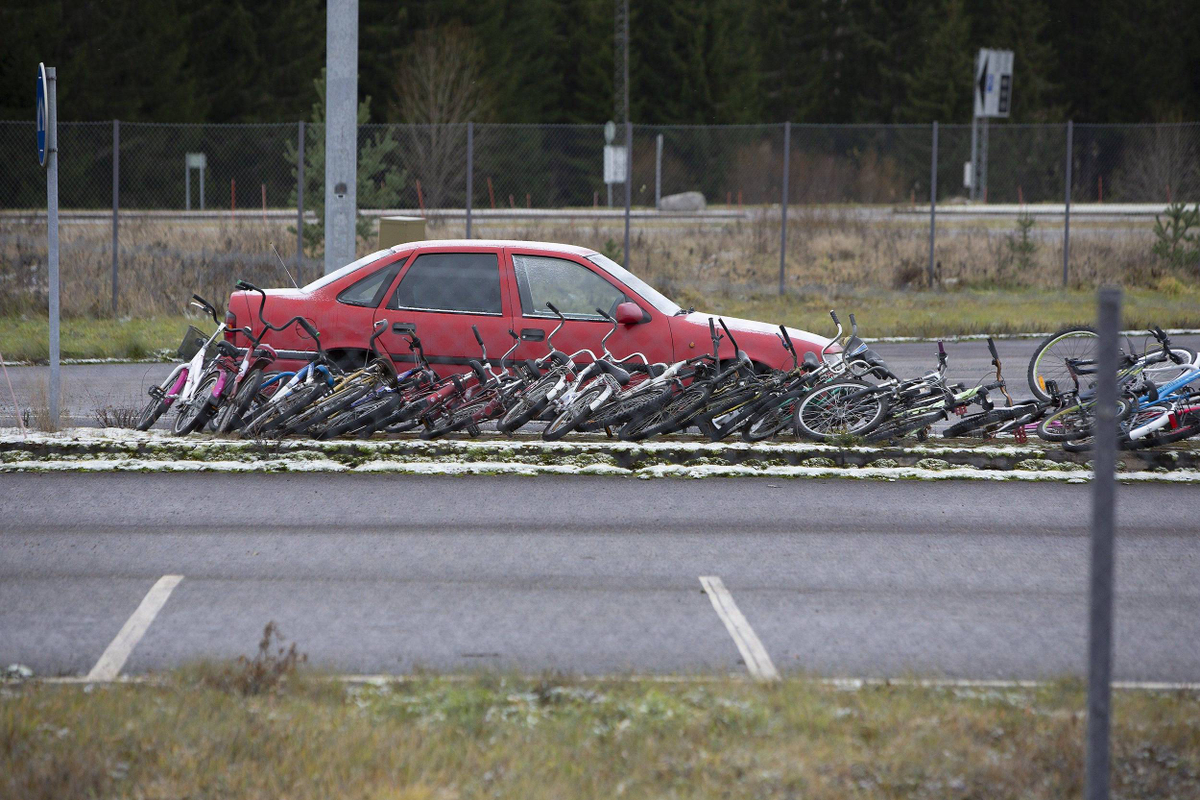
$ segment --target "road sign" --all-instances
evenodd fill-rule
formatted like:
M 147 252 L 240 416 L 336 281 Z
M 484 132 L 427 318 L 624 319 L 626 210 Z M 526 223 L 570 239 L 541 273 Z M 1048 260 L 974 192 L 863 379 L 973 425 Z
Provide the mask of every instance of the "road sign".
M 627 174 L 627 149 L 623 146 L 606 145 L 604 149 L 604 179 L 607 184 L 625 183 Z
M 975 117 L 1008 117 L 1010 112 L 1013 69 L 1013 52 L 1009 50 L 980 49 L 975 70 L 974 110 Z
M 206 167 L 206 153 L 186 153 L 185 156 L 186 168 L 205 169 Z
M 36 85 L 36 136 L 39 165 L 44 167 L 46 163 L 47 119 L 47 83 L 45 67 L 43 63 L 39 63 Z

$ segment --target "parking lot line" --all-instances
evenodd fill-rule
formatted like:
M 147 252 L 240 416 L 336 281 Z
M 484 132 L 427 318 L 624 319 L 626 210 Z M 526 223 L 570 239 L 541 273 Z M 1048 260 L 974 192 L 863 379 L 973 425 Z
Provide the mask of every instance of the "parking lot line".
M 156 582 L 90 671 L 86 679 L 97 681 L 111 681 L 117 678 L 127 659 L 146 632 L 174 589 L 184 577 L 180 575 L 165 575 Z
M 751 676 L 759 680 L 769 681 L 779 679 L 779 675 L 761 642 L 737 606 L 719 576 L 701 576 L 699 579 L 715 610 L 733 639 Z

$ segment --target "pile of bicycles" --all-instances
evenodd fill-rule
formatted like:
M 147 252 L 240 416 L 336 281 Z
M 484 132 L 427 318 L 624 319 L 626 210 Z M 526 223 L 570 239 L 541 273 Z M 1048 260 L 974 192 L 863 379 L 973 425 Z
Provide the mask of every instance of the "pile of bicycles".
M 430 439 L 458 432 L 477 437 L 486 428 L 509 436 L 535 423 L 543 440 L 557 440 L 572 433 L 601 433 L 631 441 L 691 430 L 714 441 L 736 436 L 754 443 L 790 433 L 819 441 L 897 442 L 910 435 L 923 439 L 939 424 L 953 420 L 941 435 L 1025 438 L 1030 431 L 1075 450 L 1088 447 L 1094 422 L 1095 333 L 1085 327 L 1063 330 L 1044 341 L 1031 359 L 1028 376 L 1033 398 L 1017 402 L 1008 393 L 995 343 L 988 339 L 995 377 L 969 387 L 946 380 L 947 355 L 939 341 L 936 368 L 918 378 L 902 379 L 859 337 L 854 314 L 846 341 L 837 313 L 829 312 L 838 331 L 822 351 L 799 356 L 784 326 L 779 326 L 779 345 L 790 356 L 791 368 L 774 370 L 751 363 L 722 319 L 709 318 L 712 352 L 672 363 L 653 363 L 641 352 L 615 356 L 607 345 L 619 324 L 599 308 L 596 312 L 613 326 L 600 341 L 600 353 L 585 348 L 569 354 L 553 346 L 566 317 L 548 302 L 559 323 L 545 340 L 546 353 L 535 359 L 513 359 L 520 337 L 510 329 L 513 345 L 498 359 L 490 359 L 478 330 L 472 329 L 481 354 L 462 373 L 440 376 L 428 363 L 415 328 L 403 333 L 414 367 L 400 372 L 392 356 L 376 346 L 390 322 L 378 319 L 367 341 L 363 364 L 353 369 L 333 361 L 321 346 L 319 332 L 300 316 L 275 325 L 264 318 L 266 292 L 243 281 L 236 288 L 259 293 L 260 333 L 242 327 L 250 346 L 241 350 L 221 338 L 227 329 L 212 305 L 194 294 L 192 304 L 210 315 L 218 327 L 209 338 L 192 328 L 180 353 L 185 359 L 151 394 L 136 426 L 145 431 L 169 410 L 174 412 L 171 429 L 181 435 L 203 430 L 249 437 L 301 436 L 324 439 L 410 432 Z M 1164 332 L 1154 330 L 1155 347 L 1138 352 L 1129 341 L 1119 378 L 1123 393 L 1118 415 L 1125 447 L 1147 447 L 1200 433 L 1200 372 L 1194 351 L 1172 345 Z M 309 361 L 296 371 L 272 371 L 277 354 L 263 337 L 298 323 L 317 345 Z M 721 360 L 718 345 L 728 338 L 736 357 Z

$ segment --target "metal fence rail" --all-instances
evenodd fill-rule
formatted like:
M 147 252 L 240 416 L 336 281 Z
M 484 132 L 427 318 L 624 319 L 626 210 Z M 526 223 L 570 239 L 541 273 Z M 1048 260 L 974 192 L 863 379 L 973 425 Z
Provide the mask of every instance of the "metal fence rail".
M 1152 204 L 1141 211 L 1160 211 L 1167 203 L 1200 201 L 1200 124 L 1110 125 L 992 124 L 980 201 L 969 203 L 963 175 L 970 156 L 971 126 L 939 124 L 935 151 L 933 125 L 829 125 L 793 123 L 727 126 L 631 126 L 629 204 L 637 213 L 630 222 L 629 266 L 671 284 L 696 277 L 696 285 L 740 286 L 746 291 L 787 291 L 814 283 L 919 285 L 941 281 L 1094 282 L 1114 276 L 1075 270 L 1067 211 L 1128 217 L 1130 204 Z M 174 302 L 168 284 L 219 283 L 230 273 L 258 274 L 272 267 L 270 245 L 312 277 L 321 240 L 315 227 L 300 244 L 297 219 L 318 223 L 323 195 L 323 126 L 319 124 L 168 124 L 107 121 L 59 124 L 64 274 L 81 269 L 89 277 L 69 301 L 74 312 L 133 312 L 150 298 L 139 282 L 159 283 L 155 302 Z M 431 237 L 462 236 L 470 208 L 475 236 L 552 236 L 585 243 L 624 258 L 621 227 L 598 212 L 625 206 L 626 185 L 605 185 L 602 169 L 603 125 L 472 124 L 422 125 L 360 125 L 358 205 L 366 213 L 395 208 L 429 217 Z M 32 155 L 33 121 L 0 122 L 0 313 L 36 301 L 45 277 L 38 211 L 45 208 L 45 178 Z M 1150 251 L 1148 216 L 1117 237 L 1077 228 L 1076 235 L 1130 269 L 1142 269 Z M 663 196 L 699 191 L 708 210 L 688 220 L 653 213 Z M 956 222 L 991 212 L 1024 211 L 1037 222 L 1000 229 Z M 130 287 L 136 304 L 115 296 L 120 286 Z M 187 166 L 188 153 L 202 156 L 203 169 Z M 941 224 L 933 226 L 932 197 L 936 197 Z M 986 256 L 988 269 L 972 266 Z M 780 211 L 786 201 L 790 227 Z

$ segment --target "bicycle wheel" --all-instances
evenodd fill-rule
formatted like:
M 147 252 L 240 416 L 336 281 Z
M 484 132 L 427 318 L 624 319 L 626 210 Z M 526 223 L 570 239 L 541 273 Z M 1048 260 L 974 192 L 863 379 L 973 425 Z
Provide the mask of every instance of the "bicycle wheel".
M 313 426 L 326 420 L 366 396 L 372 387 L 368 385 L 355 384 L 343 388 L 323 398 L 285 422 L 281 422 L 280 426 L 283 431 L 289 434 L 302 434 Z
M 939 421 L 945 419 L 945 411 L 939 409 L 899 418 L 894 418 L 882 424 L 865 436 L 867 442 L 881 442 L 891 440 L 897 440 L 912 433 L 919 433 Z
M 677 429 L 690 420 L 709 398 L 713 385 L 708 381 L 694 382 L 661 407 L 647 414 L 630 419 L 620 430 L 619 437 L 624 440 L 637 441 L 657 435 L 669 433 Z
M 547 441 L 559 440 L 586 419 L 591 410 L 591 406 L 607 389 L 602 385 L 587 387 L 552 420 L 542 432 L 542 438 Z
M 721 398 L 710 398 L 703 408 L 694 416 L 693 421 L 698 423 L 702 431 L 713 441 L 718 441 L 733 433 L 755 407 L 762 394 L 763 390 L 759 385 L 725 392 Z
M 218 412 L 215 421 L 216 432 L 227 433 L 240 427 L 244 422 L 244 417 L 258 394 L 264 379 L 263 369 L 253 369 L 243 380 L 233 398 L 225 403 Z
M 1052 334 L 1040 343 L 1030 360 L 1027 372 L 1027 379 L 1031 390 L 1038 399 L 1048 402 L 1051 398 L 1046 383 L 1054 381 L 1061 392 L 1073 388 L 1073 383 L 1066 365 L 1066 359 L 1094 359 L 1096 355 L 1097 334 L 1093 328 L 1086 326 L 1077 326 L 1062 329 Z
M 212 390 L 218 379 L 220 373 L 213 371 L 202 377 L 190 401 L 178 409 L 173 426 L 173 432 L 177 435 L 186 435 L 202 427 L 206 424 L 216 410 L 216 406 L 211 396 Z
M 582 432 L 590 432 L 621 425 L 637 415 L 649 413 L 665 404 L 674 394 L 673 388 L 666 383 L 653 388 L 646 389 L 631 395 L 611 399 L 593 412 L 591 416 L 576 428 Z
M 794 417 L 798 433 L 820 441 L 840 435 L 862 436 L 879 426 L 887 408 L 887 402 L 872 384 L 860 381 L 839 381 L 823 385 L 806 396 L 796 408 Z
M 330 391 L 329 385 L 322 382 L 299 388 L 278 402 L 265 406 L 256 417 L 248 421 L 242 430 L 254 436 L 275 431 L 279 426 Z
M 360 436 L 370 436 L 389 415 L 393 413 L 400 403 L 400 397 L 391 391 L 368 398 L 328 419 L 323 431 L 317 438 L 324 440 L 347 434 L 354 434 Z
M 745 424 L 741 432 L 741 438 L 748 442 L 762 441 L 773 437 L 786 428 L 794 425 L 794 415 L 802 396 L 798 393 L 790 393 L 781 398 L 773 399 L 767 407 L 759 410 Z
M 1094 402 L 1083 404 L 1074 404 L 1058 410 L 1042 419 L 1037 428 L 1038 436 L 1046 440 L 1060 443 L 1078 440 L 1091 435 L 1095 412 Z M 1117 419 L 1124 420 L 1130 412 L 1130 407 L 1124 400 L 1118 400 Z
M 530 385 L 515 398 L 513 403 L 506 411 L 497 424 L 498 431 L 508 434 L 513 433 L 540 413 L 548 403 L 547 396 L 557 383 L 560 376 L 557 370 L 544 375 L 537 381 Z
M 432 439 L 467 428 L 473 421 L 475 416 L 484 411 L 491 401 L 489 398 L 484 400 L 472 401 L 444 413 L 419 434 L 422 439 Z
M 1180 377 L 1186 372 L 1190 372 L 1190 365 L 1196 362 L 1196 352 L 1190 348 L 1172 345 L 1170 349 L 1175 356 L 1184 362 L 1179 364 L 1172 360 L 1166 360 L 1159 362 L 1147 363 L 1143 371 L 1143 375 L 1160 387 Z
M 148 402 L 139 415 L 135 428 L 140 431 L 148 431 L 153 425 L 165 412 L 169 406 L 169 401 L 165 398 L 161 399 L 151 396 Z
M 1024 405 L 1019 406 L 995 408 L 964 417 L 963 419 L 947 427 L 942 433 L 943 438 L 952 438 L 965 436 L 971 434 L 987 438 L 993 430 L 1002 424 L 1013 420 L 1030 413 L 1030 408 Z

